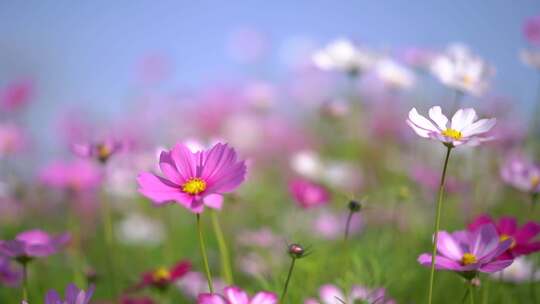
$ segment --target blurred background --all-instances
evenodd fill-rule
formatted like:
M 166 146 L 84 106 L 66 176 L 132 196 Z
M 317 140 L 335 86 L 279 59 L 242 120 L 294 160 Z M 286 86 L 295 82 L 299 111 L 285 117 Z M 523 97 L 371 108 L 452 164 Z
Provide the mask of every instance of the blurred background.
M 105 119 L 126 115 L 142 92 L 166 92 L 170 96 L 181 96 L 209 83 L 224 85 L 240 83 L 250 79 L 281 81 L 298 62 L 307 58 L 311 52 L 338 37 L 346 37 L 381 51 L 397 55 L 411 47 L 441 49 L 452 42 L 463 42 L 496 68 L 496 75 L 490 88 L 491 94 L 511 99 L 515 107 L 523 111 L 529 110 L 534 101 L 539 80 L 538 73 L 521 62 L 517 53 L 527 45 L 522 33 L 523 21 L 540 10 L 540 2 L 531 0 L 515 2 L 500 0 L 487 2 L 462 0 L 450 1 L 387 1 L 383 3 L 362 1 L 251 1 L 233 5 L 210 1 L 187 2 L 183 1 L 117 1 L 113 3 L 99 0 L 85 3 L 66 1 L 7 1 L 0 2 L 0 86 L 19 79 L 25 79 L 32 82 L 32 101 L 24 118 L 41 147 L 50 151 L 55 150 L 51 135 L 52 125 L 61 111 L 82 110 L 86 114 Z M 445 96 L 435 95 L 428 104 L 435 104 Z

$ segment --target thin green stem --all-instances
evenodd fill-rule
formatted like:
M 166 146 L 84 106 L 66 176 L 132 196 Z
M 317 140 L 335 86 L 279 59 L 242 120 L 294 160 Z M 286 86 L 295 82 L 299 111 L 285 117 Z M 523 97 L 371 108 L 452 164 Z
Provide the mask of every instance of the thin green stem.
M 23 301 L 28 301 L 28 275 L 27 262 L 23 262 L 22 265 L 23 270 L 22 277 L 22 295 Z
M 206 251 L 206 247 L 205 245 L 203 231 L 200 218 L 200 214 L 196 214 L 199 242 L 201 254 L 203 258 L 203 262 L 207 280 L 210 293 L 213 293 L 214 291 L 213 287 L 212 278 L 210 271 L 207 254 Z
M 111 210 L 110 204 L 107 196 L 105 192 L 103 191 L 101 200 L 102 204 L 102 219 L 103 223 L 104 237 L 107 249 L 105 259 L 107 264 L 108 272 L 110 280 L 110 288 L 111 296 L 115 297 L 117 291 L 116 287 L 115 264 L 115 258 L 114 254 L 116 250 L 114 247 L 113 230 Z
M 214 232 L 216 236 L 220 253 L 220 257 L 222 270 L 222 274 L 227 285 L 232 285 L 234 282 L 231 264 L 230 260 L 230 256 L 226 241 L 223 233 L 221 227 L 218 217 L 217 211 L 212 210 L 211 213 L 212 221 Z
M 443 169 L 441 176 L 440 182 L 439 193 L 438 197 L 434 231 L 434 237 L 432 249 L 432 256 L 430 276 L 429 287 L 428 303 L 432 304 L 435 270 L 435 258 L 437 249 L 438 233 L 440 225 L 440 221 L 442 209 L 442 202 L 444 194 L 444 190 L 446 174 L 451 150 L 452 146 L 448 144 Z
M 352 218 L 354 214 L 354 211 L 351 210 L 348 215 L 346 222 L 346 224 L 344 236 L 344 241 L 347 242 L 349 236 L 350 230 L 350 226 Z
M 469 292 L 470 304 L 474 304 L 474 291 L 473 287 L 474 288 L 472 283 L 470 281 L 468 284 Z
M 280 302 L 278 303 L 284 304 L 284 299 L 287 293 L 289 283 L 292 276 L 292 275 L 296 260 L 297 259 L 293 257 L 290 265 L 286 281 L 280 298 Z

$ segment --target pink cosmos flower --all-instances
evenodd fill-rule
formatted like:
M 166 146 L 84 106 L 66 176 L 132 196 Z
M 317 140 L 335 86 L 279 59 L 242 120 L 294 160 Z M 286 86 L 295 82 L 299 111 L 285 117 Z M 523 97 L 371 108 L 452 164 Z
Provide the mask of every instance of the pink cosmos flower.
M 181 278 L 189 272 L 191 268 L 191 262 L 184 260 L 180 261 L 170 268 L 160 267 L 154 270 L 146 272 L 141 275 L 141 280 L 135 287 L 136 290 L 146 287 L 150 286 L 159 289 L 163 289 L 167 287 L 175 282 Z
M 386 290 L 383 288 L 373 289 L 369 289 L 359 285 L 353 285 L 348 296 L 338 287 L 332 284 L 325 284 L 319 288 L 319 300 L 311 298 L 305 300 L 303 304 L 331 304 L 354 303 L 359 302 L 364 303 L 364 301 L 368 303 L 387 304 L 396 304 L 395 300 L 388 298 L 386 294 Z
M 512 244 L 512 240 L 508 239 L 501 242 L 494 225 L 486 224 L 473 231 L 462 230 L 451 233 L 444 231 L 440 231 L 438 235 L 437 248 L 438 254 L 435 258 L 435 268 L 441 270 L 448 270 L 455 271 L 468 278 L 473 277 L 478 271 L 486 273 L 491 273 L 499 271 L 509 266 L 514 261 L 511 259 L 498 259 L 502 254 L 510 248 Z M 420 264 L 427 267 L 431 267 L 432 256 L 428 253 L 424 253 L 419 256 L 418 261 Z
M 63 301 L 55 290 L 51 290 L 47 292 L 45 299 L 45 304 L 88 304 L 90 301 L 93 294 L 95 288 L 93 285 L 89 287 L 87 291 L 82 290 L 78 288 L 73 284 L 69 284 L 65 291 L 65 297 Z
M 517 220 L 511 217 L 502 217 L 497 221 L 496 221 L 486 214 L 479 216 L 468 226 L 469 231 L 474 231 L 483 225 L 490 224 L 496 227 L 496 231 L 501 242 L 507 240 L 511 240 L 511 244 L 508 250 L 501 255 L 500 259 L 510 259 L 521 255 L 525 255 L 540 251 L 540 241 L 537 237 L 540 233 L 540 223 L 531 221 L 528 222 L 521 227 L 518 227 Z
M 540 45 L 540 15 L 536 15 L 538 16 L 531 17 L 526 20 L 524 24 L 523 31 L 525 38 L 532 44 L 536 45 Z
M 452 117 L 450 124 L 448 124 L 449 120 L 442 112 L 441 107 L 435 106 L 429 110 L 429 116 L 433 123 L 428 119 L 423 116 L 419 115 L 415 108 L 411 109 L 406 123 L 421 137 L 434 139 L 452 147 L 458 146 L 464 144 L 475 145 L 485 141 L 492 140 L 492 137 L 485 137 L 481 135 L 491 130 L 496 122 L 496 118 L 486 119 L 481 119 L 477 121 L 477 116 L 475 110 L 471 108 L 459 109 Z
M 185 295 L 191 298 L 196 299 L 200 293 L 209 293 L 208 284 L 205 275 L 199 272 L 194 271 L 190 271 L 184 275 L 182 280 L 177 281 L 175 284 L 182 292 Z M 214 290 L 219 293 L 224 290 L 226 286 L 224 281 L 220 278 L 214 277 L 213 282 Z
M 120 304 L 157 304 L 152 299 L 148 297 L 134 298 L 133 297 L 123 296 L 120 300 Z
M 312 223 L 312 231 L 316 233 L 318 237 L 319 236 L 325 239 L 333 240 L 338 238 L 342 238 L 345 231 L 345 224 L 347 220 L 348 213 L 336 214 L 331 212 L 327 210 L 324 210 L 320 213 L 319 213 Z M 350 236 L 358 234 L 362 231 L 363 224 L 363 220 L 361 214 L 355 214 L 351 219 L 349 230 Z
M 529 161 L 520 155 L 515 155 L 508 158 L 503 165 L 501 169 L 501 176 L 504 182 L 522 191 L 530 193 L 536 193 L 540 192 L 540 167 Z
M 0 157 L 14 155 L 24 149 L 27 143 L 26 133 L 19 127 L 13 124 L 9 123 L 0 123 Z
M 15 81 L 0 89 L 0 108 L 10 111 L 17 110 L 25 106 L 29 101 L 31 97 L 33 89 L 33 83 L 26 79 L 22 80 Z
M 139 192 L 159 205 L 167 202 L 174 201 L 185 207 L 194 213 L 202 213 L 205 206 L 217 209 L 221 208 L 223 201 L 223 193 L 231 192 L 243 182 L 246 172 L 246 166 L 244 161 L 239 161 L 235 150 L 226 144 L 218 143 L 208 150 L 193 152 L 184 144 L 179 143 L 170 151 L 162 151 L 160 158 L 160 168 L 165 177 L 161 177 L 145 171 L 138 176 Z
M 46 166 L 41 170 L 40 177 L 41 181 L 46 185 L 51 187 L 74 191 L 81 191 L 93 189 L 100 185 L 102 178 L 102 173 L 97 166 L 88 161 L 82 160 L 76 160 L 78 161 L 64 162 L 54 162 Z
M 97 159 L 99 162 L 104 163 L 114 154 L 122 149 L 122 143 L 111 139 L 104 140 L 106 141 L 96 143 L 92 143 L 76 144 L 72 145 L 72 149 L 75 154 L 81 157 L 86 158 L 90 158 Z
M 0 241 L 0 253 L 6 256 L 17 259 L 29 259 L 37 257 L 45 257 L 56 253 L 60 250 L 70 241 L 71 237 L 69 233 L 65 233 L 58 236 L 53 236 L 44 231 L 35 229 L 37 230 L 29 230 L 18 234 L 14 240 Z
M 305 209 L 324 205 L 328 203 L 330 198 L 330 195 L 326 189 L 321 185 L 307 180 L 298 178 L 293 180 L 289 184 L 289 189 L 296 203 L 301 207 Z
M 200 294 L 197 301 L 198 304 L 278 304 L 278 299 L 277 295 L 271 292 L 263 291 L 259 292 L 250 298 L 246 292 L 235 286 L 231 286 L 224 289 L 223 295 L 206 293 L 204 294 Z
M 22 271 L 14 269 L 9 259 L 3 256 L 0 256 L 0 285 L 12 286 L 16 286 L 21 282 L 22 276 Z

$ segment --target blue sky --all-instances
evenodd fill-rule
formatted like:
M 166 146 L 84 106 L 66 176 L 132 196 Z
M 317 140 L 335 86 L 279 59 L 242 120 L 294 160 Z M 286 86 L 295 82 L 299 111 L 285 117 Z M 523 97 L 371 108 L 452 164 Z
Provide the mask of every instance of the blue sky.
M 348 36 L 375 47 L 390 48 L 416 45 L 442 47 L 450 42 L 459 41 L 467 43 L 479 54 L 496 66 L 495 90 L 515 98 L 520 106 L 532 103 L 539 80 L 537 73 L 521 64 L 516 53 L 526 45 L 521 32 L 524 18 L 540 13 L 540 2 L 531 0 L 513 1 L 504 0 L 478 1 L 463 0 L 445 1 L 194 1 L 69 1 L 65 0 L 49 1 L 40 0 L 18 1 L 5 0 L 0 2 L 0 84 L 17 75 L 34 75 L 38 81 L 38 93 L 32 113 L 45 120 L 61 108 L 82 103 L 100 113 L 120 113 L 133 87 L 134 64 L 148 52 L 159 52 L 171 57 L 175 67 L 174 83 L 176 87 L 188 87 L 207 82 L 239 77 L 245 71 L 232 61 L 226 50 L 227 37 L 233 30 L 246 26 L 256 27 L 268 35 L 272 45 L 272 54 L 265 66 L 269 75 L 281 69 L 277 53 L 286 40 L 296 37 L 309 37 L 316 42 L 324 43 L 338 36 Z

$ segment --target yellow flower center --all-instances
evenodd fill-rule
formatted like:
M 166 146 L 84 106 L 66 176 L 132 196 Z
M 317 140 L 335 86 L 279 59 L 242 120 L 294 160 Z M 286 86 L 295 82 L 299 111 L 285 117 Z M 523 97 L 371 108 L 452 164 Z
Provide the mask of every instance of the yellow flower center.
M 504 234 L 502 234 L 499 239 L 501 243 L 502 242 L 505 241 L 509 239 L 513 240 L 512 241 L 510 248 L 511 249 L 515 247 L 516 243 L 514 238 L 508 235 Z
M 474 254 L 470 253 L 466 253 L 464 254 L 463 255 L 461 261 L 462 264 L 466 266 L 467 265 L 473 264 L 477 262 L 477 258 Z
M 182 188 L 183 192 L 193 195 L 196 195 L 206 190 L 207 185 L 205 181 L 199 178 L 195 177 L 196 178 L 191 178 L 186 182 L 183 184 Z
M 533 188 L 537 187 L 540 183 L 540 176 L 534 175 L 536 176 L 532 176 L 530 180 L 531 184 L 531 185 Z
M 446 136 L 447 137 L 451 138 L 455 140 L 459 140 L 462 138 L 462 134 L 461 132 L 454 129 L 449 128 L 443 131 L 442 130 L 442 135 Z
M 164 267 L 160 267 L 154 271 L 152 275 L 152 279 L 155 281 L 167 281 L 171 279 L 171 275 L 170 271 L 166 268 Z
M 111 151 L 107 145 L 101 144 L 99 146 L 98 144 L 97 150 L 98 158 L 101 160 L 105 160 L 110 156 L 111 152 Z

